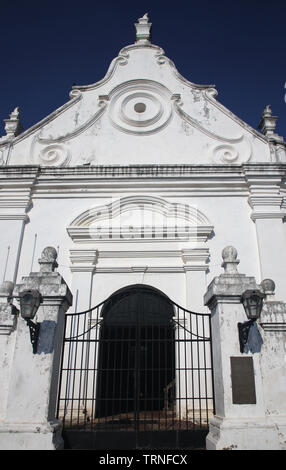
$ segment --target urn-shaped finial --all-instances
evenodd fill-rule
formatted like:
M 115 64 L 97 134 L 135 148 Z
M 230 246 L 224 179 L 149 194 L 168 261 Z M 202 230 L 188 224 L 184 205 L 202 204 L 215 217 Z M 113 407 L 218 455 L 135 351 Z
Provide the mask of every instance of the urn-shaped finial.
M 237 250 L 232 246 L 227 246 L 222 250 L 222 254 L 223 262 L 221 266 L 225 269 L 225 274 L 238 274 L 237 266 L 240 262 L 237 258 Z
M 58 256 L 57 251 L 54 247 L 48 246 L 42 252 L 41 257 L 38 261 L 40 265 L 40 272 L 53 272 L 58 265 L 57 260 L 56 262 L 57 256 Z

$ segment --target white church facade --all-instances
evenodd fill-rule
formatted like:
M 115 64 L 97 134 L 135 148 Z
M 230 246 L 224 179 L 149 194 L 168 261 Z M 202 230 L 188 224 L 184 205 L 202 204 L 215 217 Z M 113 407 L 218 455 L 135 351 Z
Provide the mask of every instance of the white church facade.
M 208 433 L 207 448 L 246 447 L 242 422 L 251 421 L 251 448 L 285 448 L 286 410 L 282 400 L 286 384 L 285 358 L 286 292 L 286 192 L 285 188 L 286 142 L 274 132 L 277 118 L 266 105 L 256 131 L 219 103 L 215 86 L 194 84 L 182 77 L 162 49 L 151 42 L 151 23 L 145 14 L 135 25 L 135 43 L 123 48 L 112 62 L 104 78 L 95 84 L 72 87 L 69 101 L 26 131 L 21 128 L 20 111 L 17 107 L 5 121 L 6 135 L 0 139 L 0 198 L 2 304 L 0 346 L 2 364 L 10 363 L 1 372 L 5 384 L 0 411 L 0 448 L 9 448 L 7 436 L 18 423 L 24 434 L 27 427 L 33 427 L 38 418 L 9 412 L 21 314 L 9 324 L 6 306 L 19 303 L 20 286 L 38 286 L 44 299 L 67 294 L 41 291 L 38 259 L 42 276 L 61 276 L 73 297 L 65 306 L 66 326 L 49 366 L 54 372 L 56 356 L 58 360 L 53 401 L 55 419 L 90 426 L 104 442 L 104 431 L 132 429 L 144 435 L 171 429 L 175 436 L 182 430 L 182 446 L 188 446 L 192 430 Z M 264 321 L 252 328 L 255 345 L 240 351 L 237 324 L 246 320 L 240 296 L 247 289 L 264 291 Z M 253 358 L 250 366 L 240 363 L 238 369 L 254 392 L 245 398 L 235 382 L 237 376 L 235 358 Z M 27 351 L 33 361 L 49 352 L 38 339 L 39 350 L 33 353 L 25 324 Z M 272 380 L 279 380 L 275 397 L 268 391 Z M 275 284 L 269 290 L 260 282 L 270 278 Z M 275 343 L 277 355 L 272 364 L 269 352 Z M 51 386 L 48 380 L 43 389 L 51 400 Z M 278 416 L 280 430 L 277 434 L 277 422 L 268 416 Z M 55 247 L 57 255 L 50 249 L 43 255 L 44 247 Z M 43 268 L 44 262 L 53 264 L 50 270 Z M 255 436 L 266 436 L 266 445 Z M 84 314 L 68 317 L 71 312 Z M 42 316 L 42 325 L 49 320 Z

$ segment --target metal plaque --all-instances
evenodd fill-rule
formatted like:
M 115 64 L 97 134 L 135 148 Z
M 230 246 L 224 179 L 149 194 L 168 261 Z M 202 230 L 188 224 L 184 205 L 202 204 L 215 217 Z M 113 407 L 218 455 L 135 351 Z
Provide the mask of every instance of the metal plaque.
M 230 357 L 231 367 L 231 372 L 232 390 L 233 404 L 256 404 L 255 382 L 254 378 L 253 357 Z

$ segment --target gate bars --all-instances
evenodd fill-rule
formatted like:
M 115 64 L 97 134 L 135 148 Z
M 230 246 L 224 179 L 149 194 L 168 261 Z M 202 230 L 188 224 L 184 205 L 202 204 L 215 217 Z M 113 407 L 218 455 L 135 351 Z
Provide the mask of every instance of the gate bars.
M 109 299 L 94 307 L 81 313 L 70 313 L 65 315 L 65 334 L 63 348 L 58 403 L 57 418 L 62 420 L 64 429 L 95 431 L 167 431 L 206 430 L 214 410 L 210 315 L 205 313 L 196 313 L 185 309 L 168 299 L 174 315 L 162 321 L 162 317 L 144 320 L 144 316 L 136 314 L 136 323 L 131 319 L 106 320 L 102 313 Z

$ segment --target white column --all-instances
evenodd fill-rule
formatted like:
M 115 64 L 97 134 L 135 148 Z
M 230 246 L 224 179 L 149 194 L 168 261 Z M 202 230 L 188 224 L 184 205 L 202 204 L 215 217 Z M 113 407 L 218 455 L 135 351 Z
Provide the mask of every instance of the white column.
M 268 278 L 275 279 L 277 287 L 277 294 L 281 299 L 286 300 L 285 284 L 286 276 L 286 243 L 282 218 L 257 218 L 257 215 L 255 221 L 256 225 L 257 237 L 260 260 L 261 278 L 263 279 Z
M 206 248 L 196 248 L 192 249 L 182 249 L 182 258 L 184 263 L 184 268 L 186 275 L 186 308 L 195 312 L 205 312 L 206 308 L 203 300 L 207 285 L 206 284 L 206 273 L 208 269 L 209 250 Z
M 185 264 L 184 267 L 186 278 L 186 308 L 191 311 L 199 313 L 207 313 L 207 309 L 203 303 L 206 287 L 206 272 L 208 268 L 209 252 L 208 248 L 182 249 L 182 258 Z M 186 368 L 195 369 L 200 367 L 198 352 L 197 347 L 194 348 L 192 342 L 188 341 L 191 337 L 189 331 L 193 333 L 208 336 L 210 333 L 207 326 L 203 329 L 200 321 L 196 324 L 190 322 L 190 315 L 186 313 L 186 317 L 187 323 L 183 324 L 187 331 L 182 328 L 178 328 L 178 333 L 181 337 L 180 347 L 181 353 L 181 367 Z M 182 400 L 184 407 L 182 410 L 183 414 L 188 412 L 190 416 L 196 416 L 200 406 L 197 400 L 194 398 L 187 400 L 187 396 L 195 397 L 199 397 L 200 380 L 197 374 L 189 374 L 185 371 L 181 371 L 182 390 L 186 394 L 186 400 Z M 187 337 L 187 342 L 183 341 Z M 210 382 L 209 387 L 212 387 Z M 210 357 L 207 359 L 210 361 Z
M 26 223 L 29 221 L 28 212 L 31 208 L 31 191 L 36 180 L 38 171 L 37 167 L 28 168 L 18 167 L 12 169 L 9 167 L 0 167 L 1 186 L 0 191 L 0 227 L 1 239 L 0 282 L 10 280 L 16 283 L 17 279 L 19 261 L 21 253 L 22 244 Z
M 71 249 L 70 253 L 72 277 L 72 290 L 74 298 L 74 302 L 72 312 L 80 313 L 88 310 L 93 307 L 92 302 L 92 293 L 94 271 L 97 262 L 98 254 L 97 250 L 91 249 Z M 77 374 L 71 374 L 69 378 L 64 375 L 64 383 L 67 378 L 69 381 L 74 380 L 74 389 L 78 395 L 76 396 L 81 397 L 82 387 L 87 387 L 87 395 L 92 394 L 93 379 L 96 384 L 96 374 L 92 369 L 96 364 L 95 356 L 96 352 L 96 345 L 93 343 L 88 344 L 78 343 L 76 352 L 72 348 L 69 359 L 70 363 L 69 366 L 75 369 L 81 367 L 81 360 L 86 370 L 82 376 L 80 384 Z M 85 314 L 75 316 L 73 322 L 69 324 L 68 336 L 81 335 L 89 330 L 97 320 L 98 311 L 94 310 Z M 74 403 L 71 400 L 67 405 L 67 414 L 68 418 L 75 415 L 83 416 L 83 410 L 87 408 L 87 415 L 92 412 L 88 407 L 87 403 L 77 399 Z
M 246 166 L 245 171 L 250 193 L 249 204 L 252 209 L 251 218 L 254 222 L 256 226 L 257 240 L 259 256 L 261 276 L 261 280 L 267 278 L 275 279 L 277 296 L 282 300 L 286 300 L 285 286 L 286 272 L 286 252 L 285 225 L 283 222 L 286 212 L 283 206 L 283 197 L 280 190 L 285 170 L 274 165 L 262 165 L 258 169 Z
M 92 290 L 94 270 L 97 262 L 98 254 L 98 250 L 82 249 L 72 249 L 70 252 L 72 279 L 72 283 L 71 287 L 74 298 L 78 303 L 72 307 L 78 312 L 84 311 L 92 307 L 91 303 L 92 301 Z

